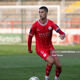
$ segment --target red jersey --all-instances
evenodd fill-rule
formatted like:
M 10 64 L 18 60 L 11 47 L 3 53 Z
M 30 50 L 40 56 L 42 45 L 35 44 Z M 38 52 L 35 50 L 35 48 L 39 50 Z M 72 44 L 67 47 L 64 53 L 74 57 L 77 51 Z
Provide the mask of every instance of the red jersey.
M 33 24 L 29 34 L 31 36 L 35 35 L 36 43 L 36 50 L 49 49 L 53 47 L 52 44 L 52 40 L 51 42 L 52 36 L 52 32 L 54 29 L 57 33 L 60 29 L 53 21 L 47 19 L 47 22 L 45 24 L 41 24 L 39 20 L 37 21 Z M 60 34 L 64 34 L 62 31 Z M 29 45 L 28 46 L 29 48 Z M 30 45 L 30 47 L 31 47 L 31 46 Z

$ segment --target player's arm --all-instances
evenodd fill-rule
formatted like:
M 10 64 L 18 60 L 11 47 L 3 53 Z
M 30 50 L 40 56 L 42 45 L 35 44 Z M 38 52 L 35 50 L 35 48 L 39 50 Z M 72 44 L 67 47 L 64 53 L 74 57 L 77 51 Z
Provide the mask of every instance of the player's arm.
M 28 52 L 31 53 L 32 53 L 31 47 L 32 41 L 32 35 L 31 37 L 29 33 L 28 40 Z
M 30 30 L 28 38 L 28 52 L 31 53 L 32 53 L 32 52 L 31 48 L 33 35 L 35 34 L 35 26 L 34 24 Z
M 55 24 L 53 24 L 54 27 L 53 28 L 56 32 L 60 34 L 59 38 L 60 36 L 60 40 L 61 38 L 63 40 L 65 37 L 65 33 L 59 28 L 60 27 Z

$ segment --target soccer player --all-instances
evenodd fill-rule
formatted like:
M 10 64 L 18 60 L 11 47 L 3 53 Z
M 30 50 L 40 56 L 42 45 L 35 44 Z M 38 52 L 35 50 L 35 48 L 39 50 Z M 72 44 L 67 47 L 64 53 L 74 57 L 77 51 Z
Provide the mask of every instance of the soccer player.
M 52 31 L 54 30 L 58 33 L 60 34 L 60 38 L 63 40 L 65 37 L 65 33 L 62 31 L 61 30 L 54 22 L 48 19 L 47 20 L 48 8 L 44 6 L 41 6 L 39 9 L 39 13 L 40 19 L 33 24 L 31 29 L 29 33 L 28 42 L 28 52 L 31 53 L 32 53 L 31 47 L 32 39 L 33 35 L 35 35 L 36 43 L 36 51 L 39 56 L 44 60 L 47 62 L 46 70 L 45 79 L 45 80 L 49 80 L 49 75 L 51 71 L 51 69 L 53 65 L 53 63 L 56 67 L 55 73 L 56 72 L 54 80 L 59 80 L 60 73 L 62 72 L 61 67 L 61 65 L 56 53 L 54 47 L 53 47 L 51 39 L 52 39 Z

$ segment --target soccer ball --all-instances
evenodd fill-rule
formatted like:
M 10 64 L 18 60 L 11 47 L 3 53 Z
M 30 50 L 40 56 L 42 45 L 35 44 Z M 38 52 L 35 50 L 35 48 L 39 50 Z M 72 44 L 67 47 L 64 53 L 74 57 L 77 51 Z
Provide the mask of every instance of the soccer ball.
M 29 79 L 30 80 L 41 80 L 37 77 L 34 76 Z

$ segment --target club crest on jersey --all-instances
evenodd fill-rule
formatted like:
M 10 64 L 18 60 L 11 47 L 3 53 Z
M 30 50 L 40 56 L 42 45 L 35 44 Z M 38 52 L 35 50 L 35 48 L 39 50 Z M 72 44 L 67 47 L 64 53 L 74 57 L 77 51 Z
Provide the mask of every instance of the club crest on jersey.
M 52 27 L 50 26 L 47 28 L 50 30 L 52 30 Z

